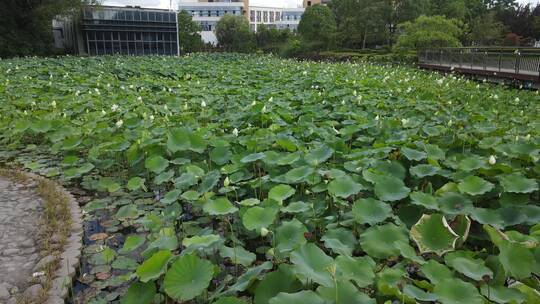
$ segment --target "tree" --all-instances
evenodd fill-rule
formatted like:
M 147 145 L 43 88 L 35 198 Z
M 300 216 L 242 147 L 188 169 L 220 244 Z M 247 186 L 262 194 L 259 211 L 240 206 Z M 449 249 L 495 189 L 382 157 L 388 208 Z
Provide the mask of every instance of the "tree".
M 497 20 L 496 17 L 495 12 L 490 12 L 482 16 L 477 17 L 471 21 L 469 25 L 470 29 L 469 37 L 470 41 L 473 45 L 487 46 L 494 45 L 499 45 L 502 41 L 505 35 L 505 29 L 503 23 Z
M 298 27 L 298 32 L 303 41 L 309 45 L 310 45 L 313 50 L 326 50 L 330 49 L 335 45 L 336 35 L 336 22 L 332 13 L 328 7 L 320 5 L 314 5 L 306 9 L 302 17 Z
M 226 14 L 218 22 L 216 26 L 216 35 L 218 40 L 219 46 L 223 47 L 226 51 L 248 52 L 254 49 L 255 41 L 253 33 L 250 31 L 249 24 L 245 17 Z
M 413 22 L 407 22 L 400 25 L 401 34 L 398 39 L 395 49 L 399 51 L 414 50 L 418 50 L 426 48 L 449 47 L 458 47 L 462 45 L 459 39 L 463 32 L 461 22 L 455 19 L 448 19 L 443 16 L 421 16 Z
M 186 11 L 181 11 L 178 15 L 178 30 L 180 47 L 181 53 L 189 53 L 199 51 L 203 47 L 203 43 L 201 37 L 199 33 L 201 30 L 200 26 L 192 20 L 192 16 Z
M 291 31 L 287 29 L 278 29 L 273 27 L 271 28 L 263 24 L 259 26 L 255 35 L 257 44 L 258 47 L 265 51 L 273 52 L 277 52 L 281 46 L 287 42 L 292 35 Z
M 0 57 L 26 56 L 29 55 L 49 55 L 53 53 L 52 19 L 57 16 L 61 15 L 66 16 L 75 16 L 79 15 L 84 4 L 95 4 L 95 1 L 83 0 L 2 0 L 0 3 Z

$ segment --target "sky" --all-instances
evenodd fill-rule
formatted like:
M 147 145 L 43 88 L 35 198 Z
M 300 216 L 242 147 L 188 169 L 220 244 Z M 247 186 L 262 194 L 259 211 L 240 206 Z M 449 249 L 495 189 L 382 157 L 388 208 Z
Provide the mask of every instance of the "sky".
M 165 8 L 169 8 L 172 2 L 172 8 L 176 8 L 176 2 L 179 0 L 104 0 L 103 4 L 108 5 L 132 5 L 146 7 Z M 296 7 L 302 4 L 302 0 L 251 0 L 252 5 L 266 6 L 281 7 Z M 539 3 L 540 0 L 518 0 L 518 2 L 523 3 Z M 196 2 L 196 0 L 181 0 L 188 2 Z

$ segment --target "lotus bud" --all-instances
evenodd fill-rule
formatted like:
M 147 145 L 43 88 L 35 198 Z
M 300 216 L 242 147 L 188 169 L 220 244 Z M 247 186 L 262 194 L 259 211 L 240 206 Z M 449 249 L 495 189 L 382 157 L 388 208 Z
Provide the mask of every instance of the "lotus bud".
M 204 102 L 206 101 L 202 101 L 201 103 L 201 107 L 203 107 L 203 108 L 207 106 L 208 105 Z
M 124 121 L 120 120 L 116 122 L 116 126 L 119 128 L 123 126 L 123 122 Z
M 228 176 L 227 176 L 224 181 L 224 186 L 227 187 L 230 185 L 230 181 Z
M 273 97 L 270 97 L 268 101 L 271 102 L 273 102 Z
M 261 229 L 260 233 L 262 237 L 264 237 L 268 235 L 270 231 L 269 230 L 265 228 L 261 228 Z
M 150 115 L 149 117 L 152 122 L 155 118 L 154 115 Z
M 528 142 L 531 138 L 531 135 L 529 134 L 527 134 L 525 138 Z
M 238 133 L 239 133 L 237 128 L 235 128 L 232 132 L 232 134 L 236 137 L 238 137 Z
M 142 98 L 143 97 L 139 96 L 137 97 L 137 101 L 142 102 Z
M 375 118 L 376 121 L 379 121 L 380 120 L 380 116 L 378 114 Z
M 517 103 L 520 102 L 520 98 L 518 97 L 516 97 L 514 101 Z
M 491 155 L 488 162 L 489 162 L 490 165 L 495 165 L 497 161 L 495 156 L 493 155 Z
M 113 104 L 111 108 L 112 112 L 116 112 L 118 110 L 119 106 L 117 104 Z
M 275 254 L 275 250 L 274 248 L 270 248 L 267 252 L 268 255 L 270 256 L 274 256 Z

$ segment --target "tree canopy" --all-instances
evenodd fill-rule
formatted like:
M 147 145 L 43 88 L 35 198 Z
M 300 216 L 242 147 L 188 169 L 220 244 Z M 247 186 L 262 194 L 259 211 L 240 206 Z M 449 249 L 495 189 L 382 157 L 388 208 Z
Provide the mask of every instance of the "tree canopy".
M 443 47 L 458 47 L 462 45 L 459 39 L 463 32 L 460 21 L 456 19 L 448 19 L 443 16 L 421 16 L 413 22 L 409 22 L 403 23 L 400 27 L 402 33 L 399 37 L 396 46 L 395 45 L 396 50 L 419 50 L 424 48 Z
M 253 34 L 250 30 L 249 24 L 245 17 L 226 14 L 218 22 L 215 30 L 219 45 L 221 47 L 228 51 L 246 52 L 252 50 L 255 44 L 255 39 Z
M 182 10 L 178 15 L 178 31 L 180 47 L 181 53 L 189 53 L 193 52 L 198 51 L 202 48 L 203 44 L 201 37 L 199 33 L 201 29 L 197 23 L 192 20 L 192 16 L 186 11 Z
M 336 21 L 332 12 L 328 7 L 320 5 L 314 5 L 306 9 L 302 17 L 298 27 L 298 32 L 303 40 L 317 50 L 322 50 L 331 48 L 335 44 L 336 26 Z

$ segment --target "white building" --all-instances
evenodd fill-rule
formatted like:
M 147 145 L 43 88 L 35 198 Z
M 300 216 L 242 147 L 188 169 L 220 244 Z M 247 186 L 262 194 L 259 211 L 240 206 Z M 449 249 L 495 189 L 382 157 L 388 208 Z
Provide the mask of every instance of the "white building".
M 263 24 L 267 26 L 282 29 L 296 30 L 306 7 L 321 3 L 321 0 L 308 1 L 304 0 L 303 7 L 296 8 L 249 6 L 249 0 L 236 1 L 228 0 L 200 0 L 197 2 L 179 2 L 179 10 L 184 10 L 190 12 L 194 20 L 202 27 L 201 36 L 204 42 L 208 43 L 217 44 L 217 39 L 215 33 L 215 27 L 220 18 L 226 14 L 244 16 L 249 20 L 251 31 L 256 31 Z
M 235 2 L 230 1 L 226 2 L 179 2 L 179 11 L 184 10 L 189 12 L 193 17 L 193 21 L 197 22 L 202 27 L 201 36 L 205 43 L 217 44 L 217 39 L 215 33 L 215 27 L 220 18 L 226 14 L 236 15 L 240 16 L 244 15 L 244 2 Z

